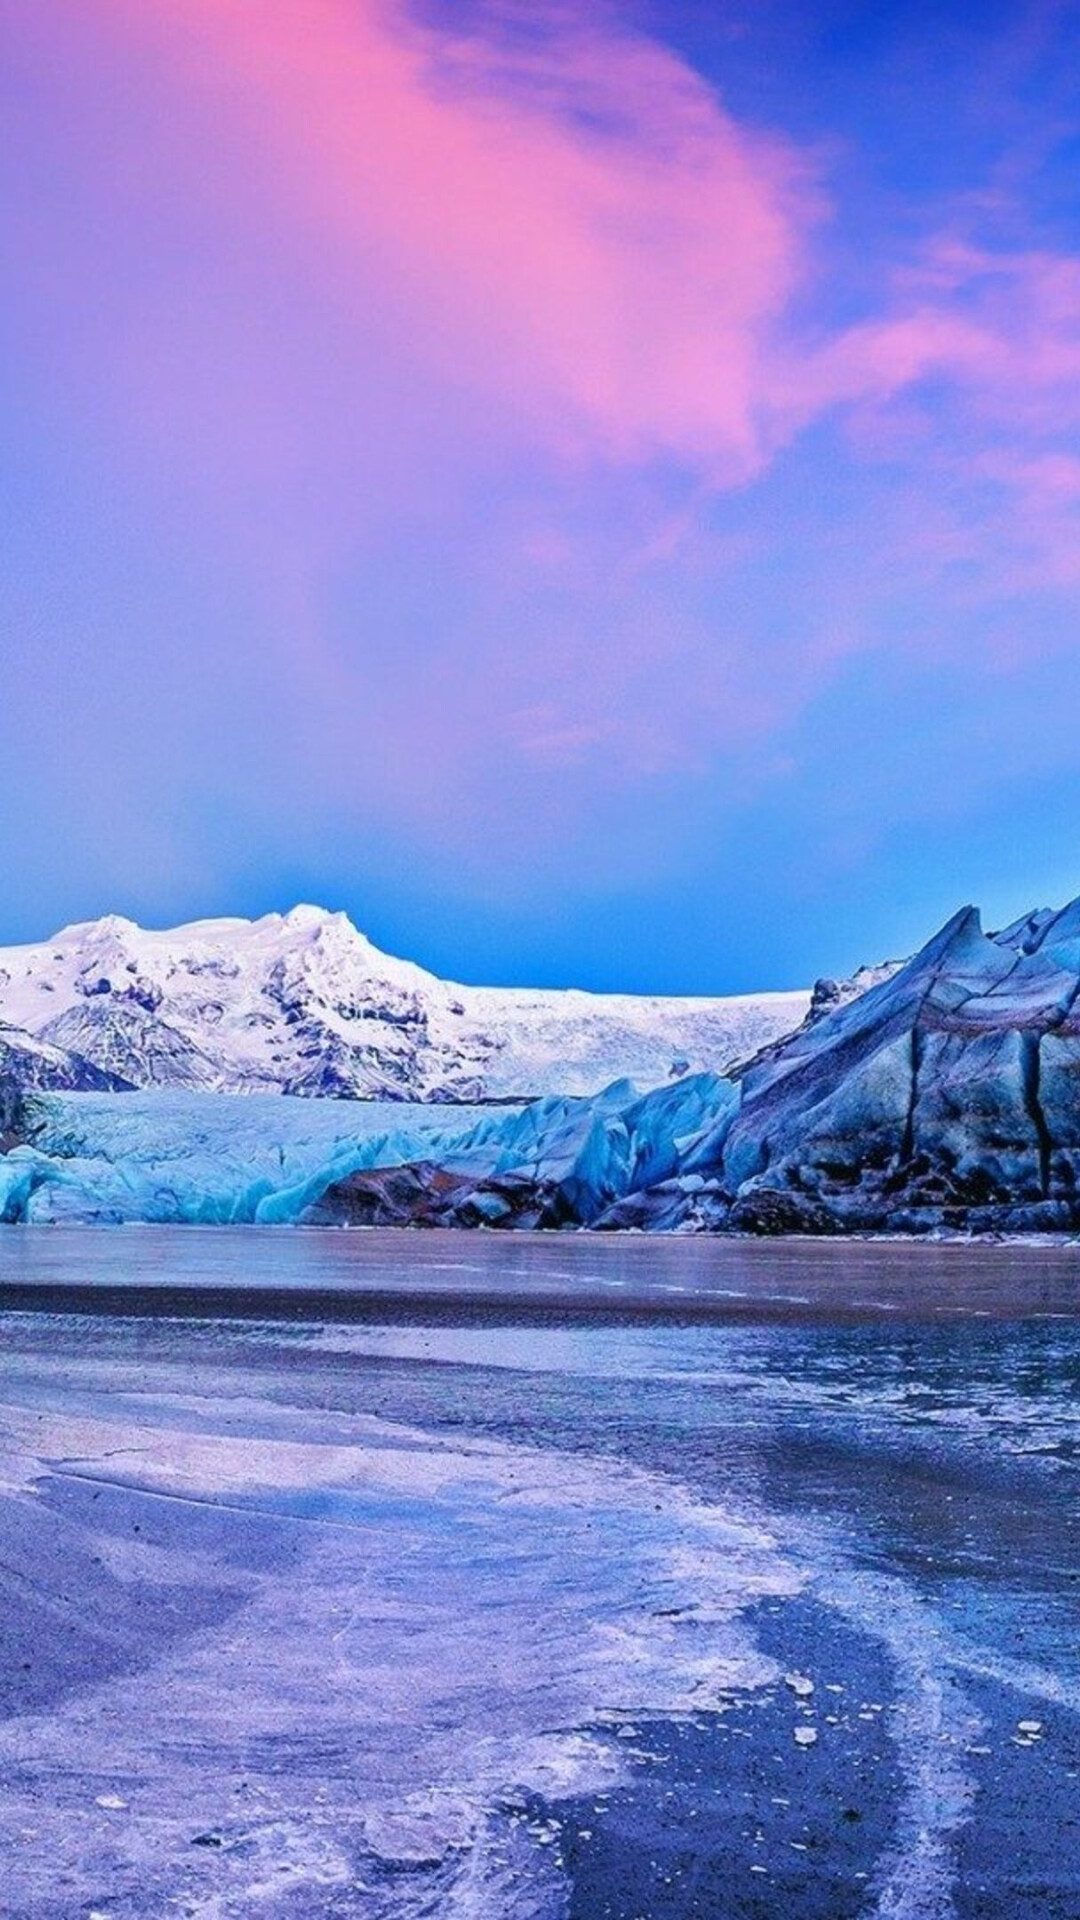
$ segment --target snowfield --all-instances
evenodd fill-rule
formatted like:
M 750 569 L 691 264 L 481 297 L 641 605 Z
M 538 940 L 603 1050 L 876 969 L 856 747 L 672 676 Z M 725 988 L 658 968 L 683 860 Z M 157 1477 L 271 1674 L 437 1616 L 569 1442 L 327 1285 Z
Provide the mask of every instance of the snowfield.
M 379 951 L 342 914 L 302 905 L 283 915 L 202 921 L 165 931 L 148 931 L 119 916 L 73 925 L 42 943 L 0 949 L 0 1022 L 9 1024 L 8 1044 L 25 1046 L 28 1035 L 128 1087 L 436 1101 L 514 1100 L 550 1094 L 592 1094 L 619 1078 L 654 1087 L 691 1070 L 725 1071 L 801 1024 L 810 1003 L 806 991 L 692 999 L 459 986 Z

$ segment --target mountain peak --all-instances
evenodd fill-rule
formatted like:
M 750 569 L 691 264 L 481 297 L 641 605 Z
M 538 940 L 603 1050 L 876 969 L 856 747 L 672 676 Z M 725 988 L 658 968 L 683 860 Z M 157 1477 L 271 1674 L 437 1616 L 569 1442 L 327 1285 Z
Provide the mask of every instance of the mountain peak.
M 109 937 L 121 938 L 140 933 L 137 923 L 122 915 L 109 914 L 98 918 L 82 922 L 71 923 L 61 928 L 53 938 L 53 945 L 84 943 L 96 938 Z
M 348 917 L 342 912 L 335 912 L 311 903 L 298 903 L 279 917 L 285 925 L 300 927 L 314 927 L 336 922 L 350 924 Z

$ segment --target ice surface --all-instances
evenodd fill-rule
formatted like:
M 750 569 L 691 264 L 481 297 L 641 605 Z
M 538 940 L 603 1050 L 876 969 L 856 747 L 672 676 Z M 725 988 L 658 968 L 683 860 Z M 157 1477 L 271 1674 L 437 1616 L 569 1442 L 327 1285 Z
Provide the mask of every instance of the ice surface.
M 1077 1862 L 1071 1835 L 1080 1684 L 1069 1570 L 1077 1564 L 1075 1321 L 1014 1315 L 1015 1262 L 1000 1249 L 902 1250 L 852 1245 L 832 1249 L 843 1302 L 885 1290 L 896 1307 L 928 1265 L 953 1266 L 958 1316 L 986 1304 L 985 1278 L 1006 1286 L 993 1327 L 918 1328 L 903 1312 L 867 1322 L 691 1326 L 669 1317 L 607 1326 L 586 1315 L 462 1323 L 440 1311 L 368 1324 L 9 1314 L 0 1461 L 7 1680 L 14 1708 L 0 1729 L 0 1877 L 6 1907 L 30 1920 L 80 1913 L 149 1920 L 174 1912 L 316 1920 L 547 1920 L 578 1913 L 804 1915 L 953 1920 L 958 1913 L 1076 1912 Z M 575 1240 L 523 1242 L 513 1258 L 603 1303 L 614 1270 L 731 1272 L 764 1254 L 810 1292 L 824 1251 Z M 177 1287 L 209 1265 L 247 1287 L 254 1273 L 325 1262 L 325 1280 L 376 1248 L 337 1237 L 158 1232 L 133 1237 L 121 1265 L 143 1264 Z M 439 1263 L 505 1273 L 510 1250 L 487 1240 L 453 1248 L 414 1235 L 378 1255 L 414 1292 Z M 110 1258 L 108 1235 L 16 1236 L 16 1259 L 77 1281 Z M 1006 1436 L 1021 1427 L 1040 1445 L 1019 1461 Z M 1048 1260 L 1068 1298 L 1069 1255 Z
M 441 1151 L 441 1142 L 453 1140 L 466 1153 L 508 1118 L 507 1109 L 438 1108 L 417 1103 L 310 1101 L 298 1098 L 259 1096 L 241 1102 L 222 1094 L 160 1092 L 119 1095 L 36 1095 L 31 1102 L 33 1141 L 0 1158 L 0 1204 L 6 1217 L 34 1221 L 83 1220 L 218 1223 L 294 1219 L 327 1181 L 359 1167 L 395 1164 Z
M 795 1593 L 802 1575 L 755 1520 L 641 1466 L 387 1422 L 332 1404 L 294 1408 L 287 1372 L 267 1397 L 261 1374 L 202 1377 L 194 1395 L 188 1354 L 159 1367 L 87 1369 L 73 1392 L 55 1391 L 55 1372 L 24 1370 L 6 1405 L 0 1477 L 11 1481 L 33 1460 L 34 1489 L 8 1524 L 50 1540 L 49 1510 L 81 1583 L 79 1610 L 99 1684 L 63 1688 L 41 1711 L 12 1715 L 0 1732 L 0 1851 L 19 1912 L 45 1915 L 58 1879 L 81 1914 L 104 1885 L 103 1910 L 150 1916 L 184 1908 L 210 1914 L 363 1914 L 381 1920 L 460 1915 L 462 1920 L 532 1920 L 565 1912 L 566 1878 L 542 1856 L 555 1831 L 526 1812 L 530 1798 L 611 1792 L 645 1764 L 636 1726 L 718 1708 L 732 1693 L 766 1688 L 777 1671 L 742 1617 L 755 1603 Z M 21 1582 L 18 1601 L 33 1618 L 37 1583 Z M 50 1647 L 68 1625 L 47 1616 Z

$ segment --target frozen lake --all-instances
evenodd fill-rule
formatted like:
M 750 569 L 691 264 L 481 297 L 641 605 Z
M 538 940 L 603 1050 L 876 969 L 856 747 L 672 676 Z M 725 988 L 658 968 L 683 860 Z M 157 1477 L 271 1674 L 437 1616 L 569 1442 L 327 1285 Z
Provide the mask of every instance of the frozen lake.
M 152 1920 L 167 1915 L 569 1920 L 1016 1920 L 1080 1916 L 1080 1320 L 1080 1249 L 325 1233 L 306 1230 L 10 1229 L 0 1235 L 0 1502 L 0 1911 L 21 1920 Z

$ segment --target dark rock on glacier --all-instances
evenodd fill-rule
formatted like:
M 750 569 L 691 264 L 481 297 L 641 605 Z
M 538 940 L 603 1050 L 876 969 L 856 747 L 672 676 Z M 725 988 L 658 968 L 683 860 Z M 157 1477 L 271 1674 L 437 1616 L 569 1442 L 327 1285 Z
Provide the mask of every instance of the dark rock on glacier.
M 6 1151 L 21 1140 L 23 1125 L 23 1100 L 21 1088 L 15 1078 L 10 1075 L 0 1071 L 0 1151 Z
M 892 977 L 904 965 L 901 960 L 873 966 L 862 965 L 850 977 L 840 980 L 829 977 L 820 977 L 814 984 L 809 1008 L 804 1025 L 811 1025 L 850 1003 L 875 986 Z
M 736 1198 L 725 1215 L 723 1224 L 729 1231 L 767 1236 L 793 1235 L 828 1235 L 841 1231 L 841 1223 L 836 1214 L 820 1201 L 793 1188 L 783 1189 L 757 1185 Z
M 548 1228 L 579 1224 L 553 1184 L 511 1173 L 479 1179 L 469 1174 L 455 1173 L 428 1161 L 360 1171 L 331 1184 L 301 1215 L 301 1224 L 346 1226 L 485 1227 L 493 1229 Z
M 469 1182 L 435 1165 L 421 1162 L 410 1165 L 359 1171 L 331 1184 L 302 1214 L 301 1222 L 310 1225 L 363 1226 L 440 1225 L 442 1207 L 451 1197 L 460 1198 Z

